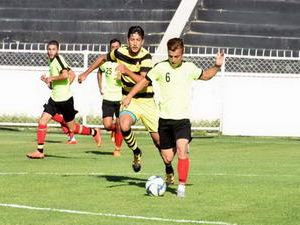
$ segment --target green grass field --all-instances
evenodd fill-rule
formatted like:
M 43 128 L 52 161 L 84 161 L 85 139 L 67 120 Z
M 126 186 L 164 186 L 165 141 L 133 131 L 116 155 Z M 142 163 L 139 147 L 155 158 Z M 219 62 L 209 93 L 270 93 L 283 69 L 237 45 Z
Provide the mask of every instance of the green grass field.
M 138 133 L 137 138 L 143 152 L 143 167 L 141 172 L 137 174 L 133 173 L 131 166 L 132 154 L 128 148 L 123 145 L 122 156 L 118 158 L 111 157 L 112 145 L 108 135 L 104 136 L 104 146 L 97 149 L 90 137 L 77 136 L 79 143 L 75 145 L 69 145 L 65 144 L 66 137 L 62 134 L 54 133 L 48 133 L 45 153 L 49 156 L 42 160 L 30 160 L 25 157 L 26 153 L 35 149 L 35 133 L 31 131 L 21 131 L 0 129 L 0 225 L 82 225 L 133 224 L 150 225 L 165 224 L 266 225 L 296 225 L 300 223 L 300 140 L 284 138 L 230 137 L 195 138 L 191 144 L 191 167 L 186 198 L 180 199 L 175 196 L 176 185 L 169 188 L 163 197 L 151 197 L 146 195 L 144 186 L 147 178 L 152 175 L 159 175 L 164 176 L 164 168 L 160 158 L 149 137 L 146 133 Z

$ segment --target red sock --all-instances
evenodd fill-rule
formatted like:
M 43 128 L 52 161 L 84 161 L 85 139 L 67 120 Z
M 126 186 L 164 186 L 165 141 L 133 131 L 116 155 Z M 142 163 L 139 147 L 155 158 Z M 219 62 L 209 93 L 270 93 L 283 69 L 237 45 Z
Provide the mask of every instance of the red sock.
M 38 124 L 40 125 L 38 125 L 37 134 L 37 141 L 38 145 L 42 145 L 44 144 L 47 131 L 47 125 Z
M 53 120 L 60 123 L 65 123 L 65 122 L 62 115 L 60 114 L 56 114 L 52 117 L 52 121 Z
M 115 145 L 119 148 L 121 148 L 122 143 L 123 139 L 122 133 L 120 132 L 116 132 L 115 135 Z
M 61 128 L 63 132 L 63 133 L 68 134 L 69 134 L 69 128 L 66 126 L 61 126 Z
M 61 124 L 61 128 L 63 132 L 63 133 L 68 134 L 69 134 L 69 129 L 63 118 L 64 117 L 60 114 L 56 114 L 52 117 L 52 121 L 53 120 L 60 123 Z
M 189 158 L 185 159 L 178 159 L 178 161 L 177 170 L 179 179 L 179 183 L 185 184 L 187 180 L 189 169 Z
M 77 134 L 86 135 L 90 135 L 91 133 L 91 128 L 89 128 L 83 125 L 76 123 L 75 124 L 74 129 L 74 133 Z

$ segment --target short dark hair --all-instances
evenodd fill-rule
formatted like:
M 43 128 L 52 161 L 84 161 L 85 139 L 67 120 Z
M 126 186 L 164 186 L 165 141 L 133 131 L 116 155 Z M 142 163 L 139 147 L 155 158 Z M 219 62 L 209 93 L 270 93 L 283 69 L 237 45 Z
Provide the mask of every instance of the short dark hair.
M 127 38 L 129 39 L 132 34 L 137 33 L 143 40 L 144 38 L 144 30 L 139 26 L 131 26 L 128 31 L 128 33 Z
M 55 40 L 52 40 L 48 42 L 47 47 L 47 49 L 49 45 L 56 45 L 59 50 L 59 42 Z
M 110 47 L 113 43 L 118 42 L 119 44 L 120 45 L 121 45 L 121 41 L 118 39 L 111 39 L 110 42 Z
M 175 49 L 180 49 L 184 50 L 184 44 L 182 39 L 180 38 L 171 38 L 173 39 L 169 39 L 167 43 L 167 46 L 168 50 L 173 51 L 177 50 Z

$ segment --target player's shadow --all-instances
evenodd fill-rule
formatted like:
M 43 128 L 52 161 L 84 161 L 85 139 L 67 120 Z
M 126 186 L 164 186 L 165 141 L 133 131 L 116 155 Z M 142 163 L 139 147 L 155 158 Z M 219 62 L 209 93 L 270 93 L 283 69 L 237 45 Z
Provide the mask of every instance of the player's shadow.
M 97 151 L 86 151 L 84 152 L 88 154 L 103 155 L 110 155 L 111 157 L 112 153 L 112 152 Z
M 44 142 L 49 143 L 63 143 L 63 141 L 53 140 L 47 140 Z
M 107 187 L 112 188 L 122 186 L 132 185 L 143 188 L 145 187 L 145 182 L 148 180 L 146 179 L 139 178 L 126 176 L 108 175 L 99 175 L 101 176 L 96 176 L 101 179 L 105 179 L 109 182 L 114 182 L 119 183 L 114 185 L 110 185 Z
M 17 132 L 21 132 L 21 130 L 17 128 L 12 128 L 4 127 L 0 127 L 0 130 L 5 131 L 10 131 Z
M 60 156 L 56 155 L 52 155 L 46 154 L 45 157 L 48 158 L 72 158 L 74 157 Z

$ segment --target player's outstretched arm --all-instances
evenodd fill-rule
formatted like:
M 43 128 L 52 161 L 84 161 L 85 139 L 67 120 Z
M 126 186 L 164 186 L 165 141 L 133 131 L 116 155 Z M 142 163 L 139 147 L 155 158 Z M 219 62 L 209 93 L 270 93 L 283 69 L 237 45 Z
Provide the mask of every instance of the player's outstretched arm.
M 69 76 L 69 83 L 72 84 L 76 76 L 73 70 L 70 69 L 68 72 Z
M 144 88 L 148 86 L 150 82 L 151 81 L 147 80 L 144 76 L 144 78 L 141 79 L 143 80 L 141 80 L 136 84 L 135 85 L 128 94 L 128 95 L 124 97 L 122 101 L 122 105 L 126 107 L 127 106 L 129 105 L 132 98 L 133 97 Z
M 78 76 L 78 82 L 80 83 L 86 79 L 89 74 L 97 68 L 103 63 L 104 63 L 106 59 L 106 55 L 100 55 L 96 60 L 96 61 L 91 64 L 87 70 L 82 73 Z
M 120 72 L 119 73 L 128 75 L 131 79 L 137 83 L 143 79 L 146 75 L 147 74 L 143 72 L 142 71 L 140 75 L 137 74 L 128 69 L 125 65 L 121 64 L 120 64 L 116 67 L 116 71 Z
M 204 71 L 203 70 L 203 74 L 200 77 L 199 79 L 204 80 L 208 80 L 215 76 L 221 67 L 224 61 L 224 51 L 220 51 L 222 52 L 217 53 L 216 58 L 215 65 L 212 67 Z
M 101 95 L 105 94 L 103 93 L 102 80 L 102 73 L 103 72 L 99 71 L 97 73 L 97 78 L 99 90 Z

